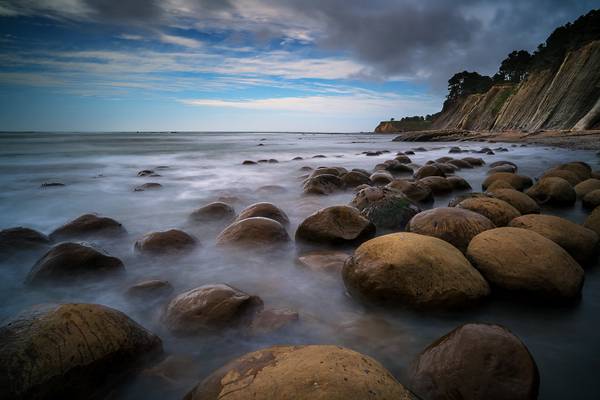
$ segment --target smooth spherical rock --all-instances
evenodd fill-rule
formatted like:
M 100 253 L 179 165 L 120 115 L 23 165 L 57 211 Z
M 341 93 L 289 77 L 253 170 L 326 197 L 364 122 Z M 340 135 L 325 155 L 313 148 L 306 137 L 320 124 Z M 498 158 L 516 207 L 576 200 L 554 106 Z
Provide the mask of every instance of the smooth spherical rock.
M 578 175 L 571 171 L 554 168 L 545 172 L 540 178 L 541 179 L 549 178 L 554 177 L 565 179 L 571 186 L 575 186 L 583 181 Z
M 134 249 L 141 254 L 152 255 L 181 254 L 189 252 L 195 248 L 199 243 L 194 237 L 178 229 L 172 229 L 165 231 L 152 232 L 145 235 L 134 243 Z
M 459 168 L 464 169 L 472 169 L 473 167 L 473 165 L 468 162 L 464 160 L 458 159 L 452 159 L 446 162 L 453 165 Z
M 120 235 L 126 232 L 122 224 L 111 218 L 105 217 L 100 217 L 94 214 L 85 214 L 63 225 L 52 232 L 49 236 L 51 240 L 58 240 L 81 237 L 82 238 Z
M 392 174 L 386 171 L 377 171 L 370 176 L 370 180 L 371 180 L 373 184 L 381 185 L 385 185 L 389 183 L 394 180 L 394 178 Z
M 426 186 L 429 187 L 434 195 L 441 195 L 449 193 L 453 190 L 453 186 L 446 178 L 438 176 L 432 176 L 424 178 L 417 181 Z
M 362 172 L 356 171 L 351 171 L 341 176 L 341 179 L 347 188 L 354 188 L 363 184 L 369 185 L 372 183 L 368 175 L 363 174 Z
M 483 190 L 487 190 L 490 185 L 497 181 L 504 181 L 511 185 L 515 189 L 521 191 L 533 185 L 533 181 L 529 177 L 513 173 L 502 172 L 498 172 L 488 176 L 484 181 L 482 185 Z
M 442 207 L 424 211 L 414 216 L 407 225 L 407 231 L 419 234 L 436 237 L 445 241 L 453 245 L 461 251 L 466 252 L 467 247 L 472 238 L 483 231 L 495 228 L 495 225 L 485 216 L 469 210 L 451 207 Z
M 487 192 L 490 192 L 499 189 L 510 189 L 515 190 L 512 185 L 511 185 L 507 182 L 502 180 L 498 180 L 490 184 L 487 188 Z
M 336 168 L 322 167 L 315 169 L 311 174 L 310 177 L 314 177 L 322 175 L 331 175 L 340 176 L 340 170 Z
M 36 262 L 27 276 L 25 282 L 29 285 L 56 284 L 74 284 L 84 280 L 92 280 L 109 278 L 125 271 L 123 263 L 120 259 L 105 254 L 89 246 L 76 243 L 67 242 L 56 245 Z
M 445 177 L 446 175 L 445 174 L 439 166 L 435 165 L 425 165 L 417 170 L 414 174 L 414 178 L 418 180 L 426 177 L 435 176 Z
M 450 200 L 447 206 L 450 207 L 455 207 L 464 200 L 472 198 L 489 197 L 487 194 L 479 192 L 471 192 L 467 193 L 461 194 L 455 197 Z
M 298 227 L 295 237 L 297 241 L 325 244 L 337 245 L 350 244 L 358 244 L 373 237 L 376 229 L 374 224 L 360 213 L 356 208 L 342 205 L 328 207 L 314 213 L 305 219 Z
M 305 194 L 310 194 L 325 195 L 341 190 L 345 187 L 343 182 L 338 176 L 329 174 L 331 175 L 321 175 L 307 179 L 303 186 L 303 190 Z
M 580 180 L 583 181 L 591 177 L 592 170 L 589 164 L 579 161 L 574 161 L 576 162 L 571 162 L 563 164 L 556 168 L 560 170 L 566 170 L 572 172 L 577 175 Z
M 300 265 L 309 269 L 317 271 L 334 272 L 340 272 L 345 262 L 350 255 L 344 252 L 328 250 L 315 251 L 303 254 L 297 258 L 297 263 Z
M 227 222 L 231 221 L 236 218 L 236 214 L 234 208 L 228 204 L 223 202 L 213 202 L 201 207 L 197 209 L 191 213 L 189 219 L 194 222 L 214 222 L 218 221 L 223 222 Z
M 587 228 L 588 228 L 596 232 L 599 236 L 600 238 L 600 206 L 597 206 L 592 212 L 586 219 L 583 225 Z
M 513 219 L 508 226 L 531 230 L 553 241 L 564 249 L 577 261 L 583 265 L 587 264 L 596 258 L 598 250 L 599 239 L 597 234 L 593 231 L 578 224 L 572 222 L 566 219 L 550 215 L 536 215 L 530 214 Z
M 430 202 L 434 200 L 433 196 L 433 192 L 430 187 L 423 183 L 418 181 L 398 180 L 394 180 L 387 185 L 388 188 L 401 191 L 405 195 L 413 202 L 422 203 Z
M 410 219 L 416 214 L 420 212 L 420 208 L 410 201 L 410 199 L 401 192 L 393 189 L 377 187 L 369 187 L 359 191 L 355 196 L 350 205 L 356 208 L 379 229 L 397 229 L 402 230 Z
M 508 203 L 516 209 L 523 215 L 528 214 L 540 214 L 540 208 L 536 201 L 526 194 L 522 192 L 512 189 L 488 189 L 487 194 L 492 197 L 502 200 Z
M 482 215 L 490 219 L 496 227 L 506 226 L 511 220 L 521 215 L 521 214 L 515 207 L 504 201 L 496 198 L 488 197 L 472 197 L 464 200 L 457 205 L 457 207 L 473 211 Z
M 470 157 L 464 157 L 466 158 L 462 158 L 462 160 L 466 161 L 473 166 L 481 166 L 485 164 L 485 162 L 484 160 L 480 158 Z
M 408 156 L 404 155 L 400 154 L 402 155 L 397 155 L 395 158 L 395 160 L 399 162 L 404 164 L 408 164 L 412 163 L 412 161 Z
M 227 328 L 237 328 L 251 323 L 253 317 L 263 308 L 263 301 L 257 296 L 253 296 L 225 284 L 214 284 L 212 285 L 205 285 L 185 292 L 172 299 L 166 308 L 163 317 L 163 321 L 169 331 L 176 335 L 185 336 L 198 334 L 219 332 Z
M 582 198 L 587 194 L 592 191 L 600 189 L 600 179 L 598 179 L 590 178 L 575 185 L 574 189 L 577 195 L 577 197 Z
M 0 255 L 11 255 L 23 251 L 46 249 L 50 243 L 50 239 L 45 235 L 33 229 L 22 227 L 14 227 L 0 230 Z
M 526 194 L 533 198 L 538 204 L 554 206 L 572 206 L 576 201 L 576 193 L 572 186 L 564 179 L 556 177 L 551 177 L 549 178 L 544 178 L 539 181 L 533 186 L 526 191 Z
M 242 356 L 230 362 L 210 375 L 187 394 L 184 400 L 214 400 L 226 398 L 228 400 L 244 400 L 248 399 L 261 400 L 286 399 L 305 400 L 347 400 L 352 399 L 395 400 L 411 400 L 410 393 L 379 363 L 370 357 L 342 347 L 329 345 L 308 345 L 306 346 L 277 346 L 259 350 Z
M 459 250 L 450 244 L 438 238 L 411 233 L 396 233 L 375 238 L 361 245 L 345 263 L 342 274 L 346 287 L 353 293 L 370 300 L 382 301 L 419 308 L 452 308 L 470 305 L 489 294 L 488 284 L 483 278 L 471 265 Z
M 101 305 L 91 304 L 62 304 L 35 308 L 14 318 L 0 328 L 0 384 L 2 399 L 81 399 L 104 398 L 125 378 L 133 374 L 146 362 L 151 361 L 162 353 L 162 344 L 160 338 L 146 330 L 121 312 Z
M 453 190 L 471 190 L 472 188 L 470 184 L 463 178 L 458 176 L 450 176 L 446 178 L 447 182 L 451 185 Z
M 249 218 L 258 217 L 268 218 L 276 221 L 283 225 L 289 224 L 289 219 L 285 212 L 271 203 L 263 202 L 253 204 L 247 207 L 241 211 L 236 220 L 237 221 Z
M 432 400 L 444 400 L 452 398 L 468 400 L 484 399 L 489 400 L 537 400 L 540 380 L 536 363 L 526 347 L 516 336 L 502 326 L 485 324 L 467 324 L 457 328 L 437 340 L 424 350 L 412 365 L 409 373 L 410 387 L 420 398 Z
M 491 168 L 493 168 L 504 165 L 508 165 L 512 167 L 515 171 L 519 168 L 518 167 L 515 163 L 505 160 L 500 160 L 498 161 L 493 162 L 488 166 Z
M 594 209 L 599 206 L 600 206 L 600 189 L 598 189 L 587 193 L 583 198 L 582 200 L 582 204 L 585 208 L 590 209 Z
M 217 238 L 217 244 L 223 246 L 256 247 L 254 246 L 263 247 L 283 244 L 291 241 L 283 225 L 276 221 L 268 218 L 260 217 L 252 217 L 235 222 L 223 230 Z
M 472 239 L 467 250 L 467 257 L 491 285 L 509 291 L 515 291 L 552 299 L 573 298 L 579 296 L 584 281 L 584 272 L 580 265 L 560 246 L 536 232 L 527 229 L 507 227 L 484 231 Z

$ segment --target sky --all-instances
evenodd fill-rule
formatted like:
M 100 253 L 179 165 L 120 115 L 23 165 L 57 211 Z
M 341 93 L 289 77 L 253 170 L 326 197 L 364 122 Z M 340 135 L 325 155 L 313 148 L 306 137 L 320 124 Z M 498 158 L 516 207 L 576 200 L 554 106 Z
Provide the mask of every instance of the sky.
M 349 132 L 372 131 L 380 120 L 435 113 L 441 109 L 449 77 L 463 69 L 493 75 L 504 56 L 516 49 L 534 50 L 556 27 L 573 20 L 600 4 L 594 0 L 429 0 L 0 0 L 0 130 L 81 131 L 286 131 Z

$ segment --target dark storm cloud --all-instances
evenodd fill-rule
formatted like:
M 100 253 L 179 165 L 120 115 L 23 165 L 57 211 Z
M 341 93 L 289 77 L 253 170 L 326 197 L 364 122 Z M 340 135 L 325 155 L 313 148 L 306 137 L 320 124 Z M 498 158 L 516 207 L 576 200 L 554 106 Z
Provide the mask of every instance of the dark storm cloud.
M 143 21 L 158 20 L 162 17 L 163 11 L 160 4 L 161 0 L 83 0 L 83 2 L 92 12 L 92 16 L 105 21 Z

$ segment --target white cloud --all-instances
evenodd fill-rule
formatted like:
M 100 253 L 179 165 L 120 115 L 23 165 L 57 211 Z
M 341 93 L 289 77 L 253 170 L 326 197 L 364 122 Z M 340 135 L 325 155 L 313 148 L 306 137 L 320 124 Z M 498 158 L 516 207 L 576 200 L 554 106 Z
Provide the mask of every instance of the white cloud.
M 200 41 L 190 38 L 179 36 L 172 35 L 161 33 L 159 36 L 160 41 L 168 44 L 172 44 L 189 48 L 198 48 L 202 46 L 202 44 Z
M 122 34 L 116 37 L 126 40 L 139 41 L 144 40 L 144 37 L 140 35 L 128 34 Z

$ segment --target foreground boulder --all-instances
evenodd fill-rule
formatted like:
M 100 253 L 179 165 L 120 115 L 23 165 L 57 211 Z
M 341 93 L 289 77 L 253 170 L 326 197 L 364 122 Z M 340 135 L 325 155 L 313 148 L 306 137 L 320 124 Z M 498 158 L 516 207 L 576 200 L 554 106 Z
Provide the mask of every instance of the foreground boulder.
M 556 177 L 550 177 L 548 178 L 544 178 L 539 181 L 532 187 L 527 190 L 526 194 L 533 198 L 538 204 L 554 206 L 572 206 L 576 201 L 576 193 L 572 186 L 564 179 Z
M 234 328 L 249 324 L 257 312 L 263 308 L 263 302 L 259 297 L 250 295 L 228 285 L 224 284 L 215 284 L 202 286 L 183 293 L 175 297 L 168 305 L 163 316 L 163 320 L 169 331 L 174 334 L 184 336 L 205 333 L 215 333 L 227 328 Z
M 359 191 L 355 196 L 350 205 L 356 208 L 379 229 L 388 230 L 395 229 L 402 230 L 411 218 L 421 210 L 412 201 L 400 191 L 387 188 L 375 187 L 368 187 Z
M 302 222 L 298 228 L 295 236 L 297 241 L 301 241 L 334 245 L 353 244 L 359 244 L 375 235 L 375 225 L 368 219 L 363 216 L 355 207 L 343 206 L 332 206 L 318 211 L 311 215 Z
M 420 308 L 452 308 L 470 305 L 490 293 L 488 284 L 457 248 L 440 239 L 413 233 L 396 233 L 375 238 L 361 245 L 345 263 L 342 274 L 346 286 L 350 292 L 371 300 L 387 302 Z
M 540 208 L 536 201 L 522 192 L 512 189 L 504 189 L 500 188 L 496 189 L 489 189 L 486 193 L 490 196 L 505 201 L 519 211 L 522 215 L 529 214 L 540 214 Z
M 468 198 L 460 202 L 457 207 L 473 211 L 482 215 L 489 219 L 498 227 L 505 226 L 513 219 L 521 215 L 520 212 L 508 203 L 500 199 L 489 197 L 471 197 L 473 198 Z
M 192 212 L 189 219 L 194 222 L 229 222 L 236 218 L 236 214 L 234 208 L 228 204 L 223 202 L 213 202 L 199 208 Z
M 305 194 L 310 194 L 325 195 L 330 194 L 336 191 L 343 190 L 345 186 L 341 178 L 335 175 L 330 174 L 326 174 L 309 178 L 305 182 L 303 186 L 303 190 Z
M 230 225 L 221 232 L 217 238 L 217 245 L 228 245 L 244 247 L 253 247 L 257 246 L 261 247 L 282 244 L 288 242 L 290 239 L 283 225 L 273 219 L 261 217 L 253 217 L 240 220 Z
M 564 249 L 577 261 L 583 265 L 588 264 L 596 258 L 598 249 L 599 239 L 597 234 L 593 231 L 578 224 L 572 222 L 566 219 L 550 215 L 526 215 L 513 219 L 508 226 L 531 230 L 553 241 Z
M 236 220 L 238 221 L 249 218 L 258 217 L 268 218 L 276 221 L 283 225 L 289 224 L 289 219 L 285 212 L 273 204 L 265 202 L 252 204 L 241 211 Z
M 152 232 L 145 235 L 140 239 L 136 241 L 134 246 L 135 250 L 142 254 L 153 255 L 180 254 L 189 252 L 199 244 L 195 238 L 187 233 L 177 229 L 172 229 L 165 231 Z
M 459 327 L 437 340 L 422 352 L 412 366 L 410 372 L 410 388 L 421 398 L 431 400 L 459 399 L 468 400 L 484 399 L 489 400 L 537 400 L 540 380 L 536 363 L 526 347 L 518 338 L 505 328 L 499 325 L 477 324 L 467 324 Z
M 464 209 L 449 207 L 441 207 L 424 211 L 414 216 L 407 225 L 407 231 L 419 234 L 436 237 L 445 241 L 453 245 L 461 251 L 466 252 L 467 247 L 472 238 L 483 231 L 495 228 L 495 225 L 487 217 L 472 211 Z
M 71 284 L 86 280 L 101 279 L 112 277 L 117 274 L 125 271 L 123 263 L 120 259 L 104 254 L 89 246 L 80 244 L 67 242 L 55 246 L 37 261 L 27 276 L 25 283 L 31 285 L 38 285 L 54 283 L 63 284 Z
M 119 311 L 101 305 L 89 304 L 64 304 L 32 310 L 15 318 L 0 328 L 0 384 L 2 399 L 79 399 L 102 398 L 114 389 L 114 384 L 134 372 L 146 362 L 160 355 L 162 351 L 161 340 Z
M 579 296 L 583 284 L 584 272 L 578 263 L 563 249 L 554 242 L 535 232 L 526 229 L 509 227 L 504 227 L 482 232 L 473 239 L 467 248 L 467 256 L 472 263 L 482 274 L 491 285 L 510 291 L 522 292 L 552 299 L 571 298 Z
M 584 223 L 584 226 L 594 231 L 600 236 L 600 206 L 597 206 L 592 212 L 586 219 Z
M 515 189 L 521 191 L 533 185 L 533 181 L 529 177 L 513 173 L 502 172 L 498 172 L 488 176 L 484 181 L 482 185 L 483 190 L 487 190 L 490 185 L 497 181 L 504 181 L 509 184 Z
M 49 235 L 51 240 L 59 240 L 72 238 L 96 236 L 112 236 L 122 234 L 126 232 L 122 224 L 111 218 L 105 217 L 100 217 L 94 214 L 85 214 L 63 225 L 55 230 Z
M 207 377 L 184 397 L 185 400 L 215 400 L 225 398 L 229 400 L 242 400 L 251 399 L 260 400 L 283 399 L 310 400 L 319 399 L 336 400 L 359 399 L 377 399 L 411 400 L 410 394 L 382 365 L 370 357 L 342 347 L 329 345 L 308 345 L 306 346 L 276 346 L 249 353 L 230 362 Z
M 17 253 L 21 251 L 38 250 L 45 248 L 49 245 L 50 239 L 45 235 L 33 229 L 22 227 L 15 227 L 6 229 L 0 230 L 0 256 L 7 256 Z

